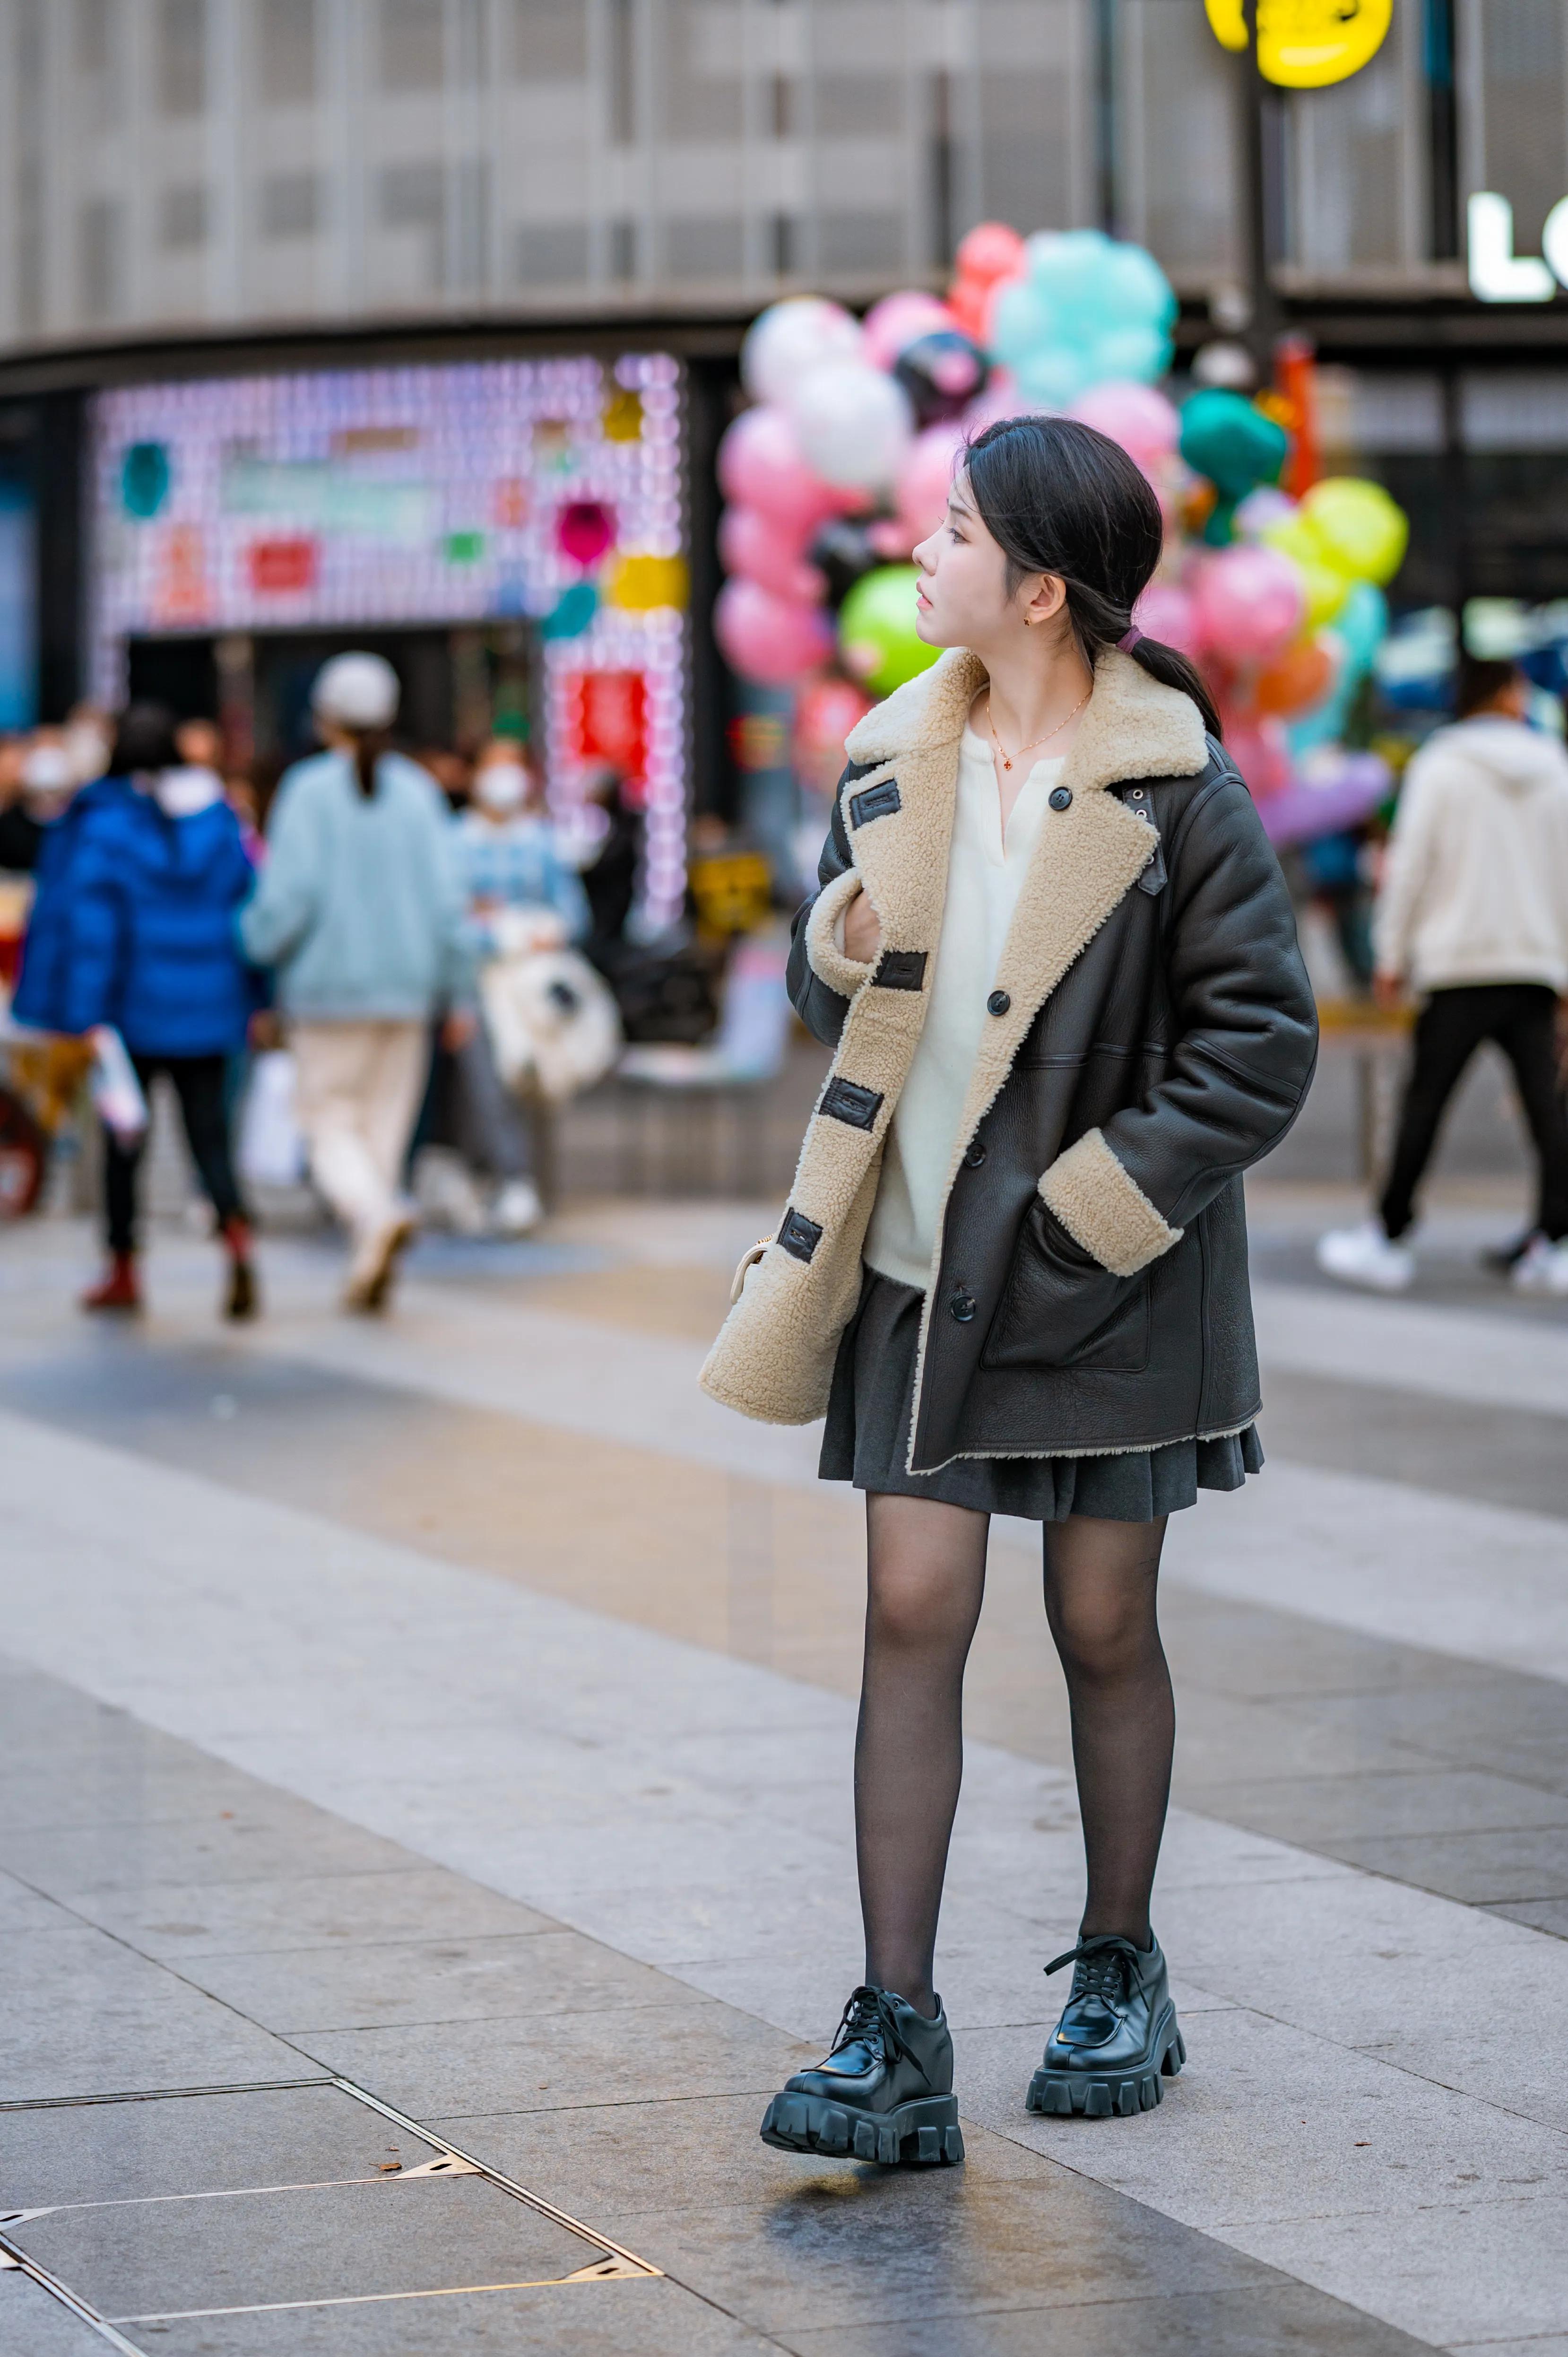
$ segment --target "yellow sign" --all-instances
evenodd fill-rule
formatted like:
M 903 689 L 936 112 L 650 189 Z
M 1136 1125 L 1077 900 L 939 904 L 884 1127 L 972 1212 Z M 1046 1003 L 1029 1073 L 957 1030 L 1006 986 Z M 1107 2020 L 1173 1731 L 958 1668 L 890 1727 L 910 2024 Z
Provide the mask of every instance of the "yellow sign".
M 1258 60 L 1262 76 L 1278 86 L 1302 89 L 1324 87 L 1345 80 L 1366 65 L 1380 48 L 1391 24 L 1392 0 L 1257 0 Z M 1208 21 L 1219 41 L 1229 49 L 1241 52 L 1248 44 L 1242 0 L 1204 0 Z

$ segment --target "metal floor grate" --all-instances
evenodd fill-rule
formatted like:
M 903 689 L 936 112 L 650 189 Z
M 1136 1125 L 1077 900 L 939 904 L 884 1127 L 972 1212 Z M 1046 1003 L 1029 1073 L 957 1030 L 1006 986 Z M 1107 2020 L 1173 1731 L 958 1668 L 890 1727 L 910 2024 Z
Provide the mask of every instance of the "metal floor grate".
M 152 2326 L 167 2352 L 169 2328 L 222 2317 L 426 2301 L 659 2276 L 660 2271 L 519 2181 L 348 2079 L 336 2076 L 0 2104 L 0 2269 L 19 2270 L 125 2357 L 154 2357 L 133 2335 Z M 401 2140 L 369 2158 L 370 2137 L 392 2128 Z M 105 2105 L 128 2107 L 112 2131 L 102 2117 Z M 242 2163 L 252 2154 L 274 2162 L 247 2172 Z

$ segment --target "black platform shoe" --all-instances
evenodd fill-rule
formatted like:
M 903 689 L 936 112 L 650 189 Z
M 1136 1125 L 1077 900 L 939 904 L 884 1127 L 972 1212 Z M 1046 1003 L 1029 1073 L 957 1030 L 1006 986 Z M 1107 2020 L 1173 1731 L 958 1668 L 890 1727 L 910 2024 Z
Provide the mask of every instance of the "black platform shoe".
M 1162 2076 L 1175 2076 L 1187 2058 L 1169 1989 L 1165 1961 L 1156 1940 L 1144 1951 L 1120 1934 L 1091 1935 L 1045 1968 L 1048 1975 L 1071 1963 L 1075 1966 L 1071 1995 L 1031 2083 L 1026 2102 L 1032 2112 L 1067 2116 L 1077 2111 L 1093 2118 L 1153 2109 L 1163 2098 Z
M 820 2066 L 794 2074 L 768 2107 L 759 2131 L 764 2141 L 783 2149 L 885 2163 L 957 2163 L 964 2154 L 952 2086 L 952 2045 L 943 2013 L 929 2020 L 893 1993 L 865 1986 L 855 1988 L 844 2010 L 831 2052 Z

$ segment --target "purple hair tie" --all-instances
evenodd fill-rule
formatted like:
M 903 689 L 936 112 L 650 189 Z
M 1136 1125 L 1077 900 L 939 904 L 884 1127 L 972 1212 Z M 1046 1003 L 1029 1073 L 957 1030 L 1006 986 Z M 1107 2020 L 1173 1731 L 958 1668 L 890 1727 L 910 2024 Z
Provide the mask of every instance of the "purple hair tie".
M 1146 635 L 1134 624 L 1122 635 L 1117 642 L 1119 650 L 1130 654 Z

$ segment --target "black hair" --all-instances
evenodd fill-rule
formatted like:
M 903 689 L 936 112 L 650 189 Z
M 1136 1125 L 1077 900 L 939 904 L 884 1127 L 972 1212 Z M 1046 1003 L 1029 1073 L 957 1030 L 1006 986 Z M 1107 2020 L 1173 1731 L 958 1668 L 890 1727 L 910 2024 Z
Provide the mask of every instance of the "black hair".
M 1155 570 L 1163 548 L 1164 524 L 1158 500 L 1147 479 L 1120 446 L 1088 425 L 1066 417 L 1027 415 L 999 421 L 985 428 L 966 448 L 964 468 L 978 514 L 1007 557 L 1009 595 L 1031 574 L 1050 574 L 1065 580 L 1069 625 L 1091 673 L 1100 654 L 1118 642 L 1133 626 L 1133 608 Z M 1131 651 L 1133 660 L 1155 680 L 1190 696 L 1213 737 L 1223 736 L 1219 716 L 1202 677 L 1188 659 L 1162 641 L 1141 636 Z
M 1501 693 L 1522 677 L 1519 665 L 1509 661 L 1478 658 L 1466 651 L 1460 655 L 1455 687 L 1455 716 L 1462 720 L 1485 708 Z
M 153 702 L 132 703 L 117 718 L 107 773 L 115 776 L 157 771 L 179 765 L 180 758 L 176 742 L 176 717 L 167 706 Z

